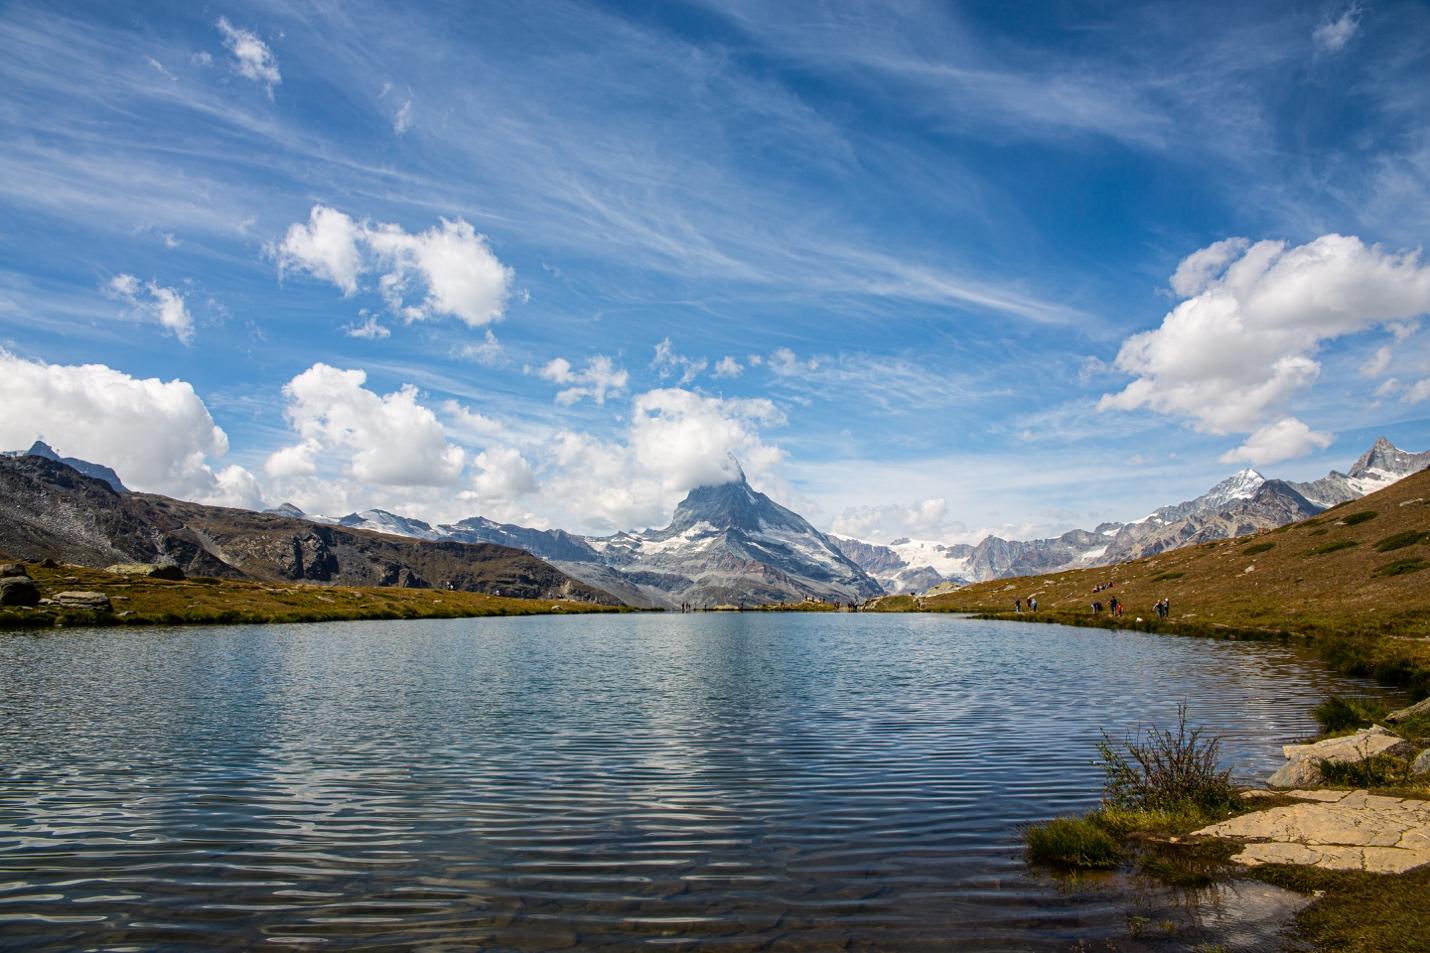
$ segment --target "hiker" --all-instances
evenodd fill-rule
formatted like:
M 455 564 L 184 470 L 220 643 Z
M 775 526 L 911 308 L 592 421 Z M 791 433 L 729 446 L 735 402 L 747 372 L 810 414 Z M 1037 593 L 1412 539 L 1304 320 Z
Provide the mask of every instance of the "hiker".
M 1029 607 L 1030 611 L 1035 613 L 1037 610 L 1037 602 L 1036 597 L 1030 596 L 1028 600 Z
M 1019 599 L 1015 599 L 1015 612 L 1021 614 L 1022 610 L 1022 602 L 1021 598 L 1017 598 Z
M 1109 602 L 1109 608 L 1110 614 L 1115 615 L 1119 614 L 1120 604 L 1116 597 L 1112 597 Z

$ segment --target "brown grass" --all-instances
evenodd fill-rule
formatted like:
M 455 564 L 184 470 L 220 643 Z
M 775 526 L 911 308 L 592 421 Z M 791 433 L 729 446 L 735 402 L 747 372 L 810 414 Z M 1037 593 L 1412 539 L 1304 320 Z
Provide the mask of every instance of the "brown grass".
M 0 607 L 0 628 L 30 628 L 63 625 L 125 625 L 283 623 L 375 619 L 404 619 L 523 615 L 563 612 L 581 613 L 622 611 L 614 607 L 572 601 L 505 598 L 472 592 L 384 587 L 354 587 L 191 578 L 183 581 L 165 581 L 70 565 L 49 570 L 32 563 L 25 567 L 46 598 L 67 590 L 97 590 L 111 597 L 113 612 L 98 612 L 52 605 L 33 608 Z

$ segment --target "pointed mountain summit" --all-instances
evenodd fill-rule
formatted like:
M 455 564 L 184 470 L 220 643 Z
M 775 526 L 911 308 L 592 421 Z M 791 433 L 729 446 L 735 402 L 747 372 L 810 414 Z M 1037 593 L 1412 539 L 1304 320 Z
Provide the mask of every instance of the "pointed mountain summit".
M 128 492 L 117 473 L 110 467 L 71 457 L 63 457 L 42 440 L 37 439 L 27 451 L 16 451 L 7 453 L 6 456 L 35 456 L 64 464 L 86 476 L 106 482 L 115 491 L 121 493 Z

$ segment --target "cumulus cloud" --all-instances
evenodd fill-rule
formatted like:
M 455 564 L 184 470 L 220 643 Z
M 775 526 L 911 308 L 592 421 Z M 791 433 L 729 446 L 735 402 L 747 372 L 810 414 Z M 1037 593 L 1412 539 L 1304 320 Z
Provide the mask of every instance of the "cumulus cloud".
M 1402 398 L 1406 403 L 1415 404 L 1430 400 L 1430 378 L 1424 378 L 1409 387 L 1404 394 Z
M 249 506 L 261 503 L 256 484 L 244 468 L 232 466 L 216 471 L 209 461 L 226 455 L 229 442 L 190 383 L 180 380 L 138 379 L 102 364 L 60 365 L 24 359 L 0 348 L 0 397 L 9 412 L 0 418 L 0 446 L 24 450 L 38 437 L 51 444 L 58 452 L 113 467 L 129 487 L 204 502 Z
M 1183 298 L 1193 297 L 1204 291 L 1232 260 L 1244 253 L 1250 244 L 1247 239 L 1234 237 L 1216 242 L 1189 255 L 1181 261 L 1170 282 L 1173 291 Z
M 1180 288 L 1196 292 L 1165 316 L 1160 328 L 1128 337 L 1117 354 L 1116 368 L 1136 377 L 1122 392 L 1101 397 L 1099 410 L 1147 408 L 1190 418 L 1198 429 L 1214 433 L 1256 431 L 1276 407 L 1317 380 L 1322 366 L 1312 357 L 1323 342 L 1381 325 L 1410 319 L 1430 311 L 1430 266 L 1421 265 L 1418 252 L 1392 253 L 1353 237 L 1330 234 L 1298 247 L 1267 240 L 1243 247 L 1238 239 L 1194 253 L 1178 270 Z
M 270 48 L 253 31 L 235 27 L 222 16 L 215 24 L 224 38 L 224 44 L 233 56 L 233 67 L 241 76 L 264 84 L 271 99 L 273 94 L 273 88 L 281 83 L 281 76 L 276 59 Z
M 187 345 L 191 344 L 194 336 L 194 324 L 183 295 L 173 288 L 161 286 L 152 281 L 142 285 L 134 275 L 120 274 L 112 278 L 107 287 L 109 293 L 131 305 L 135 311 L 156 321 L 168 332 Z
M 1390 345 L 1382 345 L 1360 366 L 1360 373 L 1364 376 L 1370 378 L 1378 377 L 1387 370 L 1392 360 L 1393 352 Z
M 715 366 L 713 372 L 714 377 L 722 379 L 733 378 L 738 377 L 744 371 L 742 365 L 732 357 L 728 355 L 722 358 Z
M 316 472 L 319 455 L 342 459 L 342 473 L 363 483 L 403 486 L 449 486 L 456 483 L 464 467 L 464 450 L 448 441 L 436 414 L 418 401 L 417 389 L 410 384 L 384 395 L 365 388 L 366 374 L 360 370 L 342 370 L 319 362 L 292 379 L 283 389 L 286 418 L 300 441 L 271 455 L 264 468 L 273 477 Z
M 344 326 L 343 330 L 349 337 L 371 340 L 379 340 L 389 338 L 391 331 L 380 323 L 375 315 L 364 311 L 359 314 L 363 319 L 360 323 Z
M 485 238 L 463 219 L 440 219 L 440 224 L 419 233 L 409 233 L 397 224 L 358 222 L 338 209 L 317 205 L 311 209 L 308 222 L 291 224 L 281 243 L 270 248 L 281 274 L 292 268 L 337 285 L 347 297 L 357 292 L 363 275 L 376 274 L 378 290 L 392 312 L 410 323 L 440 315 L 455 317 L 473 327 L 495 322 L 503 316 L 514 272 L 502 264 L 491 251 Z
M 907 504 L 895 503 L 876 506 L 847 507 L 833 522 L 832 529 L 835 534 L 865 540 L 884 542 L 900 537 L 938 539 L 945 535 L 948 514 L 946 500 L 942 498 L 930 498 Z
M 618 394 L 624 390 L 628 381 L 628 372 L 617 366 L 609 356 L 597 354 L 588 359 L 583 369 L 576 371 L 569 360 L 557 356 L 540 369 L 539 376 L 563 387 L 556 396 L 557 403 L 564 405 L 574 404 L 587 397 L 598 405 L 604 405 L 608 394 Z
M 455 400 L 447 400 L 442 403 L 441 407 L 453 429 L 464 432 L 469 435 L 478 435 L 487 436 L 501 432 L 504 427 L 500 421 L 474 411 Z
M 802 360 L 789 348 L 783 347 L 774 351 L 765 362 L 772 372 L 781 376 L 792 376 L 813 371 L 817 369 L 819 365 L 818 359 L 814 358 Z M 756 364 L 760 363 L 752 357 L 751 363 Z
M 1362 11 L 1359 3 L 1352 3 L 1337 19 L 1323 21 L 1313 32 L 1313 41 L 1318 51 L 1328 53 L 1338 52 L 1344 48 L 1356 33 L 1359 27 Z
M 476 499 L 492 503 L 510 502 L 534 492 L 537 488 L 536 476 L 530 465 L 520 452 L 512 447 L 499 446 L 489 448 L 477 454 L 473 461 L 475 472 L 471 480 L 471 495 Z
M 692 381 L 707 368 L 709 362 L 703 359 L 693 360 L 677 353 L 669 336 L 655 346 L 655 355 L 650 366 L 657 371 L 662 380 L 677 377 L 677 386 L 684 386 Z
M 1295 458 L 1329 446 L 1333 438 L 1331 434 L 1311 430 L 1305 423 L 1293 417 L 1287 417 L 1259 429 L 1250 435 L 1242 445 L 1224 454 L 1220 459 L 1223 464 L 1244 461 L 1260 466 Z

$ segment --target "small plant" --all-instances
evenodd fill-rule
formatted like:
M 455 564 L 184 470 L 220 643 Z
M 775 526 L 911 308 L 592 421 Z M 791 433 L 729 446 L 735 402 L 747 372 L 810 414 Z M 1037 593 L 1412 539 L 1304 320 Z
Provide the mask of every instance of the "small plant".
M 1332 696 L 1315 707 L 1312 713 L 1324 733 L 1334 733 L 1366 727 L 1382 719 L 1388 710 L 1383 703 L 1370 699 L 1349 698 L 1344 696 Z
M 1185 811 L 1189 809 L 1224 813 L 1238 806 L 1237 791 L 1230 779 L 1230 770 L 1218 768 L 1220 739 L 1204 737 L 1202 728 L 1188 728 L 1186 704 L 1179 705 L 1176 729 L 1147 729 L 1142 741 L 1126 738 L 1119 746 L 1104 732 L 1098 748 L 1105 775 L 1104 802 L 1112 807 L 1137 811 Z
M 1307 534 L 1310 536 L 1320 536 L 1325 535 L 1329 532 L 1328 528 L 1323 527 L 1316 529 Z
M 1339 525 L 1351 526 L 1358 525 L 1376 518 L 1378 514 L 1377 511 L 1369 510 L 1349 514 L 1338 521 Z
M 1361 788 L 1388 787 L 1410 780 L 1409 764 L 1407 760 L 1387 755 L 1377 755 L 1361 762 L 1340 762 L 1322 761 L 1320 766 L 1322 777 L 1327 784 L 1338 786 Z
M 1316 556 L 1323 555 L 1357 546 L 1357 542 L 1353 540 L 1338 540 L 1315 548 L 1307 552 L 1306 555 L 1311 556 Z
M 1247 555 L 1252 555 L 1269 551 L 1275 547 L 1275 542 L 1265 542 L 1249 546 L 1243 551 Z
M 1150 577 L 1150 581 L 1167 581 L 1181 578 L 1186 574 L 1183 572 L 1162 572 Z
M 1378 552 L 1387 552 L 1410 546 L 1425 540 L 1430 540 L 1430 533 L 1415 530 L 1411 530 L 1391 535 L 1380 540 L 1373 546 Z
M 1087 868 L 1114 868 L 1120 862 L 1122 855 L 1121 846 L 1104 830 L 1091 820 L 1079 818 L 1059 818 L 1030 827 L 1024 832 L 1027 854 L 1031 860 L 1061 866 Z
M 1430 566 L 1430 562 L 1418 557 L 1412 557 L 1394 561 L 1377 568 L 1371 574 L 1376 577 L 1386 577 L 1402 575 L 1417 572 Z

